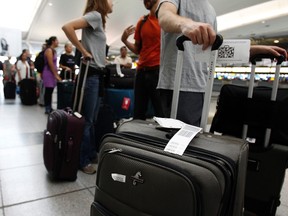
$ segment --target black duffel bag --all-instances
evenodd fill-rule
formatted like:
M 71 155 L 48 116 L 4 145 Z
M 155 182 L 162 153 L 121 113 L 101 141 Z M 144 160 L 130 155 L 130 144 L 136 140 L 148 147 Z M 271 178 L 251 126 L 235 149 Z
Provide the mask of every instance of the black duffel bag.
M 133 89 L 134 87 L 134 82 L 136 74 L 136 69 L 121 68 L 121 74 L 117 73 L 116 64 L 106 65 L 107 71 L 107 76 L 105 80 L 105 84 L 107 88 L 124 89 Z

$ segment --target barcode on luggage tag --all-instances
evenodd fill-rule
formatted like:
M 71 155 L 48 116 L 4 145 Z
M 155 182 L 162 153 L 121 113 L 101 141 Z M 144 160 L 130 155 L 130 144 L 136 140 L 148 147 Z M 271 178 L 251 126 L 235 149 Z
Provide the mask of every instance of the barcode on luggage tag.
M 164 151 L 180 155 L 183 155 L 184 152 L 187 147 L 191 141 L 202 129 L 202 128 L 197 127 L 190 125 L 185 124 L 170 140 L 166 146 L 164 150 Z
M 178 135 L 181 136 L 187 137 L 188 138 L 192 136 L 193 134 L 193 132 L 186 130 L 181 130 L 183 131 L 179 131 Z

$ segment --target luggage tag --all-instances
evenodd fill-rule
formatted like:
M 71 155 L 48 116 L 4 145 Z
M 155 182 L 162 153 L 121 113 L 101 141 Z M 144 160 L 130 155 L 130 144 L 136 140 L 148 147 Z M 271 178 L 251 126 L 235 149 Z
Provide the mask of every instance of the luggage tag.
M 219 64 L 225 64 L 229 63 L 234 64 L 245 64 L 249 63 L 250 49 L 250 40 L 244 39 L 235 39 L 233 40 L 223 40 L 223 42 L 221 46 L 220 46 L 218 50 L 218 54 L 216 62 Z M 197 44 L 196 49 L 195 61 L 202 62 L 209 62 L 211 53 L 211 48 L 207 48 L 206 50 L 202 50 L 202 46 L 198 45 Z
M 125 110 L 129 110 L 130 105 L 131 103 L 131 99 L 127 97 L 124 97 L 123 99 L 121 108 Z
M 192 140 L 198 133 L 202 131 L 202 128 L 186 124 L 184 124 L 184 125 L 170 140 L 164 149 L 164 151 L 168 152 L 182 156 L 184 153 L 189 144 Z
M 73 113 L 74 115 L 75 116 L 80 119 L 82 118 L 82 116 L 79 112 L 75 112 Z
M 165 118 L 157 117 L 153 117 L 153 120 L 159 124 L 159 127 L 157 128 L 163 127 L 161 128 L 174 129 L 181 129 L 185 124 L 185 123 L 179 120 L 171 118 Z

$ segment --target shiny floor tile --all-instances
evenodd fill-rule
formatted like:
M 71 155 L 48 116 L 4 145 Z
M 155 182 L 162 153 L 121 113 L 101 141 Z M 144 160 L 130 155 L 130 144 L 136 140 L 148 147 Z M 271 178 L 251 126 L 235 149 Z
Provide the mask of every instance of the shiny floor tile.
M 0 148 L 0 170 L 16 168 L 20 167 L 31 166 L 39 164 L 43 164 L 43 145 L 41 144 L 39 145 L 31 145 L 11 148 Z
M 39 199 L 41 199 L 61 194 L 80 190 L 86 188 L 86 187 L 90 181 L 92 186 L 94 186 L 92 182 L 94 181 L 95 175 L 81 177 L 81 174 L 79 172 L 79 178 L 74 182 L 51 182 L 48 177 L 47 172 L 43 164 L 39 165 L 31 166 L 12 169 L 3 170 L 0 172 L 2 192 L 3 203 L 4 207 L 21 203 L 30 202 Z M 91 180 L 82 180 L 86 177 L 87 178 L 91 178 Z
M 82 190 L 84 191 L 79 191 L 71 193 L 39 200 L 23 204 L 8 207 L 4 209 L 5 215 L 6 216 L 47 216 L 86 216 L 90 215 L 90 206 L 93 200 L 92 194 L 87 190 Z
M 13 135 L 9 134 L 8 135 L 3 133 L 4 134 L 0 134 L 0 139 L 1 141 L 0 148 L 10 148 L 20 146 L 30 145 L 41 144 L 43 143 L 43 131 L 40 131 L 40 132 L 18 133 L 14 133 Z

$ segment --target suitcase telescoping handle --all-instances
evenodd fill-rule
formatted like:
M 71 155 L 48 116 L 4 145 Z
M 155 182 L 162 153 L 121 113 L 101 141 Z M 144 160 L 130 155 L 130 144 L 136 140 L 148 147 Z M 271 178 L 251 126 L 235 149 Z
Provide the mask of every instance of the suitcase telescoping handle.
M 64 80 L 67 81 L 68 80 L 67 77 L 67 72 L 68 74 L 67 70 L 64 70 Z M 72 73 L 73 72 L 69 71 L 70 76 L 70 80 L 72 80 L 73 76 L 72 78 Z
M 85 87 L 88 71 L 90 64 L 91 58 L 82 58 L 80 62 L 79 73 L 77 80 L 76 86 L 75 89 L 74 101 L 73 105 L 73 109 L 74 113 L 76 111 L 79 113 L 81 113 L 82 106 L 84 94 Z M 83 66 L 83 61 L 86 61 L 86 66 L 83 77 L 83 81 L 81 87 L 80 96 L 78 106 L 77 110 L 76 108 L 77 104 L 77 100 L 79 92 L 80 80 L 82 75 L 81 71 Z
M 213 45 L 212 44 L 210 59 L 209 72 L 207 82 L 207 87 L 205 93 L 204 103 L 203 108 L 201 122 L 201 127 L 205 130 L 207 122 L 210 100 L 212 92 L 212 88 L 214 76 L 214 72 L 215 66 L 216 61 L 217 51 L 222 44 L 223 42 L 223 38 L 221 35 L 217 34 L 216 39 Z M 183 62 L 184 42 L 186 41 L 190 41 L 190 39 L 183 35 L 177 38 L 176 43 L 178 49 L 177 56 L 176 68 L 174 86 L 171 111 L 170 117 L 176 119 L 177 113 L 178 104 L 180 88 Z M 203 120 L 203 125 L 202 123 Z
M 267 54 L 259 54 L 250 58 L 250 61 L 252 65 L 251 67 L 251 71 L 247 98 L 251 99 L 253 95 L 254 85 L 256 66 L 256 60 L 261 59 L 271 59 L 272 62 L 275 58 L 277 62 L 277 64 L 276 62 L 275 75 L 272 90 L 271 97 L 271 101 L 276 101 L 279 82 L 280 72 L 281 65 L 285 59 L 286 58 L 282 55 L 278 56 L 275 56 Z M 265 133 L 264 146 L 265 148 L 268 147 L 270 141 L 271 133 L 271 128 L 267 128 Z M 243 129 L 242 136 L 243 140 L 247 138 L 248 129 L 248 125 L 244 123 Z

